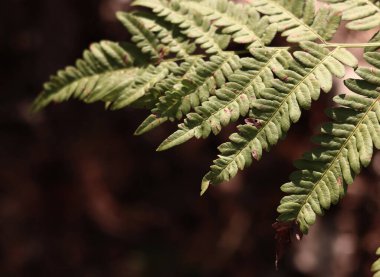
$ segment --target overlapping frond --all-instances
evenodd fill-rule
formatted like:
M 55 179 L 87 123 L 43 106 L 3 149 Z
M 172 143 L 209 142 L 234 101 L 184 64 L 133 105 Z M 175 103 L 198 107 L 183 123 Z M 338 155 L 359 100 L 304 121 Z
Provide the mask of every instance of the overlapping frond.
M 371 266 L 371 270 L 373 273 L 374 274 L 373 277 L 380 277 L 380 248 L 378 248 L 376 253 L 379 257 L 379 259 L 373 263 L 372 268 Z
M 321 146 L 304 155 L 302 159 L 295 163 L 299 170 L 291 175 L 291 182 L 284 184 L 281 189 L 289 195 L 283 198 L 278 209 L 279 215 L 279 221 L 296 221 L 299 225 L 302 232 L 307 233 L 308 229 L 316 221 L 316 215 L 322 215 L 325 210 L 329 209 L 332 204 L 336 204 L 346 191 L 346 185 L 352 183 L 354 178 L 360 171 L 362 166 L 366 167 L 370 163 L 373 151 L 373 146 L 379 150 L 380 147 L 380 52 L 365 53 L 366 60 L 377 68 L 360 68 L 355 71 L 363 80 L 350 79 L 345 81 L 346 86 L 354 93 L 346 95 L 339 95 L 333 99 L 340 106 L 333 109 L 328 114 L 334 121 L 323 125 L 321 130 L 322 134 L 313 139 Z
M 287 41 L 291 42 L 312 41 L 319 39 L 322 41 L 327 41 L 331 39 L 337 30 L 341 20 L 341 16 L 334 9 L 322 8 L 316 12 L 314 0 L 298 1 L 300 0 L 254 0 L 249 2 L 261 13 L 269 16 L 270 22 L 277 24 L 278 31 L 283 33 L 281 35 L 287 37 Z
M 272 80 L 268 87 L 256 94 L 257 99 L 252 102 L 252 110 L 246 124 L 238 126 L 238 133 L 230 135 L 230 141 L 223 144 L 219 147 L 220 155 L 214 162 L 209 173 L 202 180 L 202 193 L 206 190 L 210 184 L 217 184 L 231 179 L 237 174 L 238 170 L 242 170 L 251 164 L 253 159 L 259 160 L 262 155 L 263 149 L 267 150 L 286 134 L 291 124 L 297 122 L 301 115 L 301 108 L 309 109 L 312 101 L 318 99 L 321 89 L 326 92 L 330 91 L 332 86 L 332 75 L 342 78 L 345 74 L 344 63 L 354 67 L 358 61 L 346 50 L 339 48 L 328 50 L 312 42 L 306 42 L 299 44 L 304 51 L 297 51 L 293 54 L 296 60 L 290 63 L 288 69 L 274 71 L 279 79 Z
M 167 61 L 169 62 L 161 62 L 158 66 L 154 66 L 150 65 L 146 67 L 138 69 L 135 76 L 126 89 L 115 91 L 112 94 L 103 100 L 111 103 L 110 108 L 115 110 L 116 109 L 120 109 L 130 105 L 136 101 L 144 96 L 149 91 L 154 88 L 157 83 L 164 81 L 167 76 L 172 72 L 177 71 L 178 65 L 174 62 Z M 99 89 L 104 90 L 104 82 Z
M 146 94 L 133 105 L 139 107 L 151 110 L 155 108 L 160 98 L 164 96 L 167 92 L 173 90 L 174 87 L 181 82 L 181 81 L 189 72 L 193 70 L 194 66 L 203 58 L 195 55 L 188 58 L 183 62 L 179 64 L 178 68 L 171 68 L 171 74 L 164 79 L 156 83 L 152 88 L 148 90 Z M 144 133 L 148 131 L 148 129 L 139 134 L 140 131 L 136 132 L 136 135 Z M 141 124 L 139 128 L 146 128 L 145 124 Z M 152 114 L 156 119 L 157 119 L 156 115 Z M 165 119 L 163 122 L 167 121 Z
M 137 47 L 141 49 L 142 53 L 147 54 L 151 57 L 152 60 L 159 60 L 164 52 L 163 46 L 155 35 L 150 29 L 146 28 L 142 21 L 132 13 L 117 12 L 117 17 L 119 20 L 127 29 L 132 36 L 131 41 L 134 42 Z
M 159 18 L 152 15 L 148 13 L 137 13 L 133 16 L 139 20 L 141 29 L 147 29 L 156 39 L 154 43 L 160 42 L 161 46 L 156 46 L 158 49 L 158 54 L 161 59 L 167 55 L 173 54 L 179 58 L 185 58 L 194 52 L 196 48 L 194 43 L 192 43 L 175 27 L 168 24 L 164 21 Z M 118 12 L 117 15 L 119 19 L 123 22 L 128 15 L 128 13 Z M 148 44 L 148 49 L 150 48 Z
M 171 105 L 167 105 L 168 112 L 164 107 L 162 101 L 167 98 L 169 93 L 173 92 L 179 86 L 188 79 L 187 76 L 191 75 L 200 63 L 204 63 L 203 57 L 193 57 L 185 61 L 178 67 L 182 70 L 177 74 L 172 74 L 161 82 L 157 84 L 152 88 L 151 92 L 154 96 L 151 107 L 152 114 L 147 117 L 140 125 L 136 130 L 135 135 L 141 135 L 152 130 L 160 125 L 165 122 L 169 120 L 168 115 L 173 113 L 169 111 Z M 163 107 L 160 110 L 157 106 Z M 179 109 L 179 104 L 175 106 Z
M 133 81 L 139 70 L 133 67 L 135 55 L 131 54 L 133 50 L 130 45 L 107 41 L 91 44 L 90 49 L 85 51 L 82 59 L 77 60 L 75 67 L 71 66 L 63 70 L 58 71 L 57 75 L 51 77 L 50 81 L 44 85 L 44 90 L 35 101 L 34 106 L 35 109 L 40 109 L 52 102 L 61 102 L 67 100 L 72 97 L 92 101 L 101 98 L 110 93 L 123 91 L 127 89 Z
M 216 30 L 207 19 L 199 14 L 194 14 L 178 0 L 169 1 L 151 0 L 135 0 L 133 5 L 151 9 L 157 16 L 170 23 L 180 28 L 182 33 L 188 38 L 192 39 L 196 44 L 208 54 L 214 54 L 219 53 L 229 45 L 230 39 L 230 35 L 222 35 L 217 33 Z
M 254 7 L 246 4 L 236 4 L 227 0 L 205 0 L 200 2 L 186 1 L 182 4 L 197 12 L 208 17 L 214 26 L 221 29 L 223 33 L 231 35 L 235 43 L 249 44 L 248 48 L 268 45 L 273 39 L 276 34 L 277 30 L 276 24 L 271 24 L 268 17 L 261 17 Z
M 166 91 L 165 95 L 160 98 L 155 109 L 152 110 L 152 114 L 146 119 L 138 129 L 137 135 L 148 131 L 164 122 L 168 120 L 180 119 L 194 108 L 209 99 L 210 95 L 214 93 L 217 88 L 222 86 L 226 82 L 226 78 L 241 67 L 240 58 L 236 55 L 228 53 L 223 54 L 211 56 L 208 62 L 202 59 L 197 60 L 193 67 L 189 68 L 188 72 L 179 79 L 177 83 L 173 85 L 171 89 Z
M 332 8 L 342 12 L 342 19 L 350 22 L 346 24 L 346 28 L 353 30 L 367 30 L 379 27 L 380 25 L 380 1 L 376 0 L 324 0 L 322 1 L 330 3 Z
M 205 138 L 209 136 L 211 132 L 218 134 L 224 126 L 239 119 L 239 117 L 247 115 L 254 102 L 259 91 L 265 88 L 265 83 L 270 83 L 273 78 L 272 68 L 276 68 L 280 69 L 287 66 L 289 52 L 281 50 L 271 50 L 263 48 L 252 49 L 252 58 L 245 58 L 240 60 L 243 66 L 243 70 L 238 70 L 228 78 L 228 82 L 215 92 L 215 96 L 210 97 L 208 101 L 202 103 L 202 105 L 195 108 L 195 113 L 189 113 L 183 124 L 179 124 L 179 130 L 174 133 L 169 137 L 159 146 L 158 150 L 165 150 L 185 142 L 193 137 L 200 138 Z

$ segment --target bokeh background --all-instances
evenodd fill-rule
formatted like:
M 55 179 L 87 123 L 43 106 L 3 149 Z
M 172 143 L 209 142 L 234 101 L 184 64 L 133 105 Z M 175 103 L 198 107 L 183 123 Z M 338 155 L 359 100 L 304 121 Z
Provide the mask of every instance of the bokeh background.
M 128 8 L 128 0 L 2 0 L 0 11 L 0 276 L 184 276 L 370 276 L 369 268 L 380 240 L 380 154 L 376 153 L 372 163 L 349 189 L 347 197 L 316 224 L 302 242 L 293 244 L 280 265 L 280 271 L 274 269 L 275 251 L 274 231 L 271 226 L 276 217 L 276 208 L 282 195 L 279 189 L 293 169 L 292 162 L 312 147 L 308 137 L 318 132 L 321 122 L 327 120 L 322 111 L 331 103 L 332 94 L 322 96 L 291 130 L 286 140 L 279 143 L 260 163 L 256 163 L 229 183 L 210 190 L 205 197 L 199 198 L 200 180 L 217 153 L 215 149 L 234 129 L 233 125 L 217 137 L 202 141 L 193 141 L 168 152 L 155 153 L 156 146 L 175 129 L 175 124 L 168 124 L 143 137 L 133 137 L 133 132 L 148 112 L 130 109 L 114 112 L 104 111 L 102 104 L 86 105 L 75 101 L 51 106 L 37 114 L 29 114 L 29 107 L 44 81 L 57 70 L 74 62 L 91 42 L 103 39 L 125 40 L 129 35 L 114 18 L 114 11 Z M 357 36 L 353 33 L 340 33 L 341 40 Z

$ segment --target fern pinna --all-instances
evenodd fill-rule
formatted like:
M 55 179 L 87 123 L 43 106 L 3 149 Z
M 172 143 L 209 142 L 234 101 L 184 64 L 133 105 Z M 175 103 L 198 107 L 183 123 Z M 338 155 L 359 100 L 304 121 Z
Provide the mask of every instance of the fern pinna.
M 136 135 L 141 135 L 168 121 L 180 121 L 178 129 L 157 148 L 161 151 L 171 148 L 194 138 L 206 138 L 212 133 L 216 135 L 226 126 L 243 118 L 245 122 L 218 148 L 220 153 L 202 181 L 202 194 L 211 186 L 229 180 L 255 160 L 260 160 L 264 150 L 268 151 L 285 136 L 291 125 L 299 120 L 304 109 L 310 109 L 313 101 L 318 99 L 321 91 L 327 93 L 331 91 L 334 78 L 344 79 L 347 67 L 352 67 L 361 79 L 348 79 L 343 81 L 352 94 L 335 96 L 334 101 L 338 106 L 327 111 L 332 121 L 322 126 L 321 134 L 312 139 L 321 146 L 304 155 L 295 165 L 299 169 L 290 176 L 291 181 L 281 187 L 286 194 L 278 208 L 278 222 L 297 227 L 305 234 L 318 216 L 341 199 L 361 168 L 369 165 L 374 149 L 380 147 L 380 53 L 380 31 L 369 42 L 352 44 L 330 43 L 343 20 L 348 29 L 378 31 L 380 23 L 380 1 L 362 0 L 324 0 L 328 5 L 318 9 L 314 0 L 252 0 L 240 5 L 228 0 L 137 0 L 132 3 L 137 8 L 132 13 L 120 12 L 116 16 L 131 34 L 131 42 L 116 42 L 104 41 L 93 44 L 73 66 L 60 71 L 44 85 L 44 90 L 35 101 L 33 109 L 38 110 L 53 102 L 61 102 L 73 98 L 89 103 L 100 101 L 110 110 L 119 109 L 129 106 L 147 109 L 151 112 L 136 130 Z M 365 48 L 364 58 L 372 67 L 358 67 L 358 59 L 350 53 L 349 48 Z M 277 35 L 284 37 L 288 44 L 284 46 L 277 46 L 272 42 Z
M 371 268 L 371 272 L 372 271 L 374 275 L 372 276 L 377 277 L 379 277 L 380 275 L 380 248 L 378 248 L 376 253 L 379 257 L 378 260 L 376 260 L 373 264 Z

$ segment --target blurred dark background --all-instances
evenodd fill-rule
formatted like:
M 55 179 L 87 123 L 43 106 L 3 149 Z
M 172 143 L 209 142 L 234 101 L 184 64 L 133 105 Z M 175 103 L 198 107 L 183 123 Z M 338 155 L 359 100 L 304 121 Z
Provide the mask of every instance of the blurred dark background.
M 57 70 L 75 61 L 90 43 L 101 39 L 126 40 L 129 34 L 114 20 L 115 10 L 127 9 L 128 0 L 3 0 L 0 12 L 0 276 L 243 276 L 370 276 L 369 268 L 376 248 L 380 243 L 380 157 L 378 152 L 372 163 L 349 189 L 348 196 L 317 223 L 301 243 L 294 244 L 281 263 L 279 272 L 274 269 L 275 249 L 274 232 L 271 226 L 276 217 L 276 208 L 282 195 L 279 189 L 293 169 L 292 162 L 311 146 L 308 138 L 318 131 L 321 122 L 326 119 L 322 111 L 330 102 L 333 95 L 324 95 L 290 132 L 288 137 L 257 163 L 229 183 L 210 190 L 205 197 L 199 198 L 200 180 L 217 153 L 215 149 L 234 130 L 233 126 L 219 136 L 203 141 L 193 141 L 168 152 L 156 153 L 155 148 L 176 126 L 168 124 L 143 137 L 133 137 L 133 132 L 148 112 L 130 109 L 114 112 L 105 111 L 101 104 L 87 105 L 74 101 L 52 106 L 37 114 L 29 114 L 30 104 L 41 89 L 42 83 Z

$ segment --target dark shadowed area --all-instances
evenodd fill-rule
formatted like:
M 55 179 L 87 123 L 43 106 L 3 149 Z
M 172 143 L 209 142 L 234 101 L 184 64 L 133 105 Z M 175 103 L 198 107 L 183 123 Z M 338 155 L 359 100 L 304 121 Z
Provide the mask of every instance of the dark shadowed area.
M 235 128 L 230 127 L 217 137 L 211 137 L 205 141 L 195 140 L 167 152 L 156 153 L 154 148 L 175 129 L 175 124 L 167 124 L 142 137 L 133 137 L 133 131 L 149 113 L 145 111 L 129 109 L 113 112 L 105 111 L 102 104 L 87 105 L 74 101 L 52 106 L 37 114 L 29 113 L 30 105 L 49 76 L 61 68 L 74 62 L 91 42 L 107 39 L 114 40 L 127 40 L 128 34 L 114 18 L 114 11 L 127 8 L 129 0 L 4 0 L 0 9 L 0 249 L 0 276 L 89 276 L 303 276 L 370 276 L 369 268 L 374 258 L 375 249 L 380 245 L 380 154 L 376 153 L 372 163 L 349 189 L 348 196 L 315 225 L 309 235 L 289 249 L 280 265 L 279 271 L 274 270 L 275 243 L 272 225 L 277 215 L 276 208 L 282 196 L 279 188 L 288 178 L 293 169 L 292 162 L 313 146 L 308 138 L 317 132 L 325 118 L 323 111 L 330 102 L 333 95 L 323 95 L 291 130 L 287 138 L 265 155 L 260 163 L 256 163 L 229 183 L 210 189 L 204 197 L 199 197 L 200 181 L 217 153 L 216 148 Z

